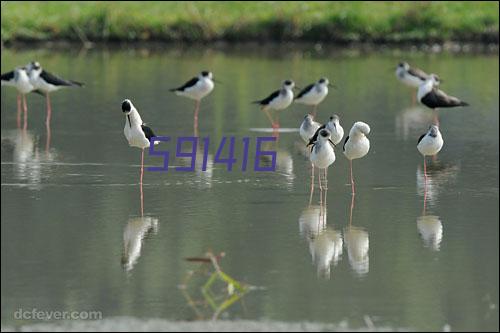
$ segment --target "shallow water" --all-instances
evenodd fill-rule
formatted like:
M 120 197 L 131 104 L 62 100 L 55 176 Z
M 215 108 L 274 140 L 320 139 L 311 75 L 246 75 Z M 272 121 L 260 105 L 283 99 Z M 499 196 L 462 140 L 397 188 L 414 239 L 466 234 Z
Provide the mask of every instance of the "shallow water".
M 397 52 L 362 53 L 333 51 L 327 55 L 275 49 L 262 52 L 170 49 L 153 51 L 141 50 L 50 51 L 44 50 L 2 51 L 2 72 L 36 58 L 49 71 L 86 83 L 85 88 L 54 92 L 50 143 L 45 126 L 45 105 L 42 96 L 28 95 L 29 123 L 27 131 L 16 130 L 16 97 L 15 90 L 2 86 L 1 141 L 1 286 L 2 324 L 11 326 L 34 322 L 14 319 L 15 310 L 98 310 L 107 318 L 119 316 L 188 320 L 196 318 L 178 288 L 187 271 L 197 266 L 183 258 L 202 255 L 209 249 L 227 254 L 221 263 L 223 270 L 238 280 L 261 288 L 244 296 L 244 307 L 239 303 L 229 309 L 224 318 L 297 322 L 346 323 L 353 328 L 366 326 L 366 315 L 379 327 L 406 327 L 422 330 L 498 330 L 498 169 L 498 130 L 499 100 L 498 55 L 413 54 Z M 293 78 L 301 87 L 325 75 L 338 86 L 319 107 L 318 118 L 324 120 L 333 112 L 339 114 L 346 132 L 357 119 L 371 125 L 371 150 L 365 158 L 353 162 L 357 193 L 352 207 L 347 161 L 337 148 L 337 162 L 330 168 L 326 212 L 320 210 L 318 189 L 309 207 L 310 169 L 297 129 L 308 108 L 296 104 L 279 114 L 282 130 L 276 143 L 264 143 L 263 148 L 277 151 L 276 172 L 254 172 L 253 167 L 256 136 L 272 136 L 267 119 L 250 101 L 264 97 L 286 78 Z M 201 104 L 198 135 L 210 138 L 206 172 L 201 171 L 204 147 L 199 146 L 194 173 L 171 170 L 166 173 L 144 171 L 144 218 L 140 218 L 140 150 L 128 147 L 123 135 L 124 118 L 119 105 L 124 98 L 130 98 L 157 135 L 171 136 L 172 142 L 162 145 L 173 153 L 177 137 L 193 135 L 193 103 L 166 91 L 208 67 L 222 83 Z M 433 115 L 411 101 L 411 91 L 397 82 L 392 69 L 401 58 L 444 77 L 442 89 L 469 102 L 472 107 L 441 111 L 440 120 L 445 146 L 431 166 L 424 213 L 424 187 L 422 159 L 416 149 L 416 139 L 426 130 Z M 235 136 L 237 162 L 231 172 L 213 158 L 222 136 Z M 247 172 L 241 172 L 242 137 L 250 137 L 250 153 Z M 162 166 L 162 158 L 146 155 L 147 166 Z M 170 166 L 186 166 L 189 162 L 172 158 Z

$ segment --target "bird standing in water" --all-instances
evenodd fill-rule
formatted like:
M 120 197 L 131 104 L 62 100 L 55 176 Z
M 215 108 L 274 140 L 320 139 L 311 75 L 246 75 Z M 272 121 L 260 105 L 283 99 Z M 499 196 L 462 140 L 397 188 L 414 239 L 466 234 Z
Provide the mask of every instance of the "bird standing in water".
M 296 84 L 291 80 L 285 80 L 282 85 L 281 89 L 275 91 L 265 98 L 264 99 L 252 102 L 252 103 L 260 105 L 262 111 L 264 111 L 268 117 L 271 123 L 273 128 L 279 128 L 278 113 L 276 116 L 276 121 L 274 121 L 268 110 L 274 110 L 278 111 L 287 108 L 292 102 L 294 97 L 293 90 Z
M 208 71 L 203 71 L 197 76 L 188 81 L 183 85 L 177 88 L 170 89 L 170 91 L 175 92 L 177 95 L 187 97 L 196 101 L 195 107 L 194 118 L 194 126 L 195 136 L 197 136 L 198 128 L 198 115 L 200 107 L 201 99 L 210 94 L 214 87 L 214 81 L 212 72 Z
M 126 99 L 122 102 L 122 111 L 126 117 L 124 129 L 124 134 L 128 142 L 131 147 L 136 147 L 141 149 L 141 169 L 140 178 L 141 200 L 141 215 L 143 211 L 143 194 L 142 189 L 144 165 L 144 149 L 149 147 L 151 139 L 156 136 L 155 135 L 151 128 L 144 124 L 140 115 L 130 100 Z M 153 143 L 158 145 L 158 142 Z
M 426 163 L 425 156 L 433 156 L 437 154 L 442 148 L 444 143 L 439 127 L 435 125 L 431 125 L 428 131 L 420 137 L 417 144 L 417 148 L 419 152 L 423 155 L 424 159 L 424 174 L 425 180 L 427 180 Z
M 364 157 L 368 152 L 370 148 L 370 142 L 366 135 L 370 134 L 370 129 L 369 125 L 363 122 L 357 121 L 352 127 L 349 133 L 344 142 L 343 149 L 344 155 L 349 159 L 350 165 L 350 173 L 352 193 L 354 196 L 355 192 L 355 189 L 352 166 L 352 160 Z

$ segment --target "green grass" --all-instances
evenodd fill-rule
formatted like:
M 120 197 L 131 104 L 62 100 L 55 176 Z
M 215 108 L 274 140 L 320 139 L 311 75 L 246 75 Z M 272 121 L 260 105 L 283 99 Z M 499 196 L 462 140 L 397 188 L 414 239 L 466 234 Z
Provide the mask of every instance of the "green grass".
M 99 1 L 85 2 L 27 2 L 3 1 L 1 7 L 1 38 L 4 43 L 35 40 L 39 41 L 58 40 L 79 41 L 84 38 L 94 42 L 103 41 L 178 41 L 201 42 L 218 40 L 235 41 L 288 41 L 385 42 L 478 41 L 498 43 L 499 21 L 499 2 L 318 2 L 217 2 L 213 1 L 201 2 L 103 2 Z

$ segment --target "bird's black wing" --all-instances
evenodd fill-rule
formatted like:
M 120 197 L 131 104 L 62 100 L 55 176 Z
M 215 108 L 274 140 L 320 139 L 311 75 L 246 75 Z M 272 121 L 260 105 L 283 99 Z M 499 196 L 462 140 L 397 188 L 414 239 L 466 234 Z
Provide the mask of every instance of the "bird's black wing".
M 323 124 L 323 125 L 319 127 L 315 133 L 310 139 L 307 145 L 308 146 L 314 144 L 317 140 L 317 138 L 321 129 L 324 129 L 326 126 L 326 124 Z
M 187 89 L 188 88 L 193 87 L 197 83 L 199 79 L 196 76 L 188 81 L 183 85 L 181 87 L 170 89 L 170 91 L 183 91 Z
M 314 84 L 314 83 L 307 86 L 302 90 L 299 93 L 295 98 L 295 99 L 299 99 L 300 98 L 309 92 L 314 88 Z
M 408 71 L 409 74 L 417 77 L 424 81 L 429 77 L 429 75 L 423 71 L 417 68 L 410 68 Z
M 266 98 L 264 99 L 252 102 L 253 103 L 263 105 L 267 105 L 274 99 L 279 96 L 280 92 L 280 90 L 278 90 L 274 92 Z
M 418 140 L 417 145 L 418 145 L 425 136 L 427 134 L 424 134 L 420 136 Z
M 434 88 L 420 100 L 425 105 L 431 108 L 446 107 L 467 106 L 468 104 L 453 96 L 448 95 L 438 88 L 434 87 Z
M 40 77 L 46 82 L 55 86 L 80 86 L 83 84 L 72 81 L 66 80 L 56 76 L 44 70 L 40 73 Z
M 147 139 L 150 141 L 151 139 L 152 138 L 156 136 L 150 127 L 147 126 L 143 124 L 142 123 L 141 127 Z
M 9 81 L 13 79 L 14 79 L 14 71 L 9 71 L 11 72 L 6 72 L 8 73 L 1 74 L 1 81 Z
M 343 147 L 343 151 L 345 151 L 345 146 L 349 138 L 349 136 L 347 136 L 344 142 Z

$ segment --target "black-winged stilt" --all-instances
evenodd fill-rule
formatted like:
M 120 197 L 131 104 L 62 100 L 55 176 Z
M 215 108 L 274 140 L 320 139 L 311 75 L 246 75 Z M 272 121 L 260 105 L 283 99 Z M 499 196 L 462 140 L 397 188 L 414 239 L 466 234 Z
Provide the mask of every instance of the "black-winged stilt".
M 268 117 L 274 129 L 279 127 L 278 113 L 276 117 L 276 123 L 269 112 L 269 110 L 274 110 L 278 111 L 287 108 L 292 102 L 294 96 L 293 91 L 295 84 L 292 80 L 285 80 L 282 84 L 281 89 L 277 90 L 272 93 L 267 97 L 261 100 L 254 101 L 252 103 L 260 105 L 262 111 L 264 111 Z
M 344 155 L 349 159 L 350 165 L 350 173 L 352 193 L 354 196 L 355 190 L 353 174 L 352 165 L 352 160 L 364 157 L 368 152 L 370 148 L 370 143 L 366 135 L 370 134 L 370 129 L 369 125 L 363 122 L 357 121 L 352 127 L 349 133 L 344 142 L 343 149 Z
M 194 116 L 194 126 L 195 136 L 197 136 L 198 120 L 198 115 L 200 104 L 201 99 L 208 95 L 214 88 L 214 83 L 213 74 L 208 71 L 202 71 L 198 76 L 193 78 L 188 81 L 183 85 L 177 88 L 170 89 L 170 91 L 175 92 L 177 95 L 187 97 L 196 101 Z
M 141 170 L 140 177 L 141 199 L 141 216 L 143 212 L 143 194 L 142 189 L 144 165 L 144 149 L 149 147 L 151 138 L 155 137 L 155 135 L 151 128 L 144 124 L 140 115 L 137 110 L 129 99 L 125 99 L 122 103 L 122 110 L 126 117 L 124 129 L 124 134 L 128 142 L 131 147 L 136 147 L 141 149 Z M 158 145 L 158 142 L 154 143 Z
M 437 117 L 436 108 L 448 108 L 462 106 L 468 106 L 469 104 L 461 100 L 456 97 L 448 95 L 437 87 L 440 81 L 441 81 L 437 75 L 431 74 L 429 78 L 425 82 L 419 86 L 417 96 L 418 101 L 422 104 L 434 110 L 435 114 L 435 123 L 439 126 L 439 121 Z
M 9 72 L 1 74 L 1 85 L 7 85 L 12 86 L 16 88 L 18 92 L 17 99 L 17 127 L 20 128 L 21 126 L 21 103 L 23 104 L 24 114 L 24 129 L 27 129 L 27 109 L 26 94 L 34 90 L 34 88 L 30 81 L 28 73 L 28 69 L 25 67 L 19 67 Z
M 433 156 L 437 154 L 441 150 L 444 143 L 439 127 L 435 125 L 430 125 L 429 130 L 418 139 L 417 148 L 419 152 L 423 155 L 424 159 L 424 174 L 425 180 L 427 180 L 426 163 L 425 156 Z
M 50 127 L 51 111 L 50 93 L 66 87 L 81 87 L 85 84 L 70 80 L 66 80 L 48 72 L 41 67 L 40 63 L 36 62 L 32 62 L 26 66 L 29 74 L 30 82 L 34 88 L 34 92 L 40 93 L 46 96 L 47 111 L 46 122 L 46 126 Z
M 315 118 L 317 106 L 324 100 L 328 93 L 328 87 L 335 87 L 328 82 L 330 81 L 326 78 L 320 78 L 317 82 L 310 84 L 300 91 L 296 97 L 295 96 L 294 102 L 301 104 L 308 105 L 313 107 L 312 114 Z
M 334 145 L 331 139 L 331 133 L 326 129 L 322 129 L 319 133 L 317 140 L 312 144 L 311 151 L 310 160 L 314 167 L 316 167 L 319 169 L 318 176 L 320 191 L 323 191 L 323 187 L 321 177 L 321 171 L 323 171 L 324 177 L 325 201 L 326 203 L 327 177 L 328 173 L 327 172 L 328 167 L 335 162 L 335 158 L 336 160 L 334 149 L 333 150 Z M 322 194 L 320 194 L 320 204 L 322 201 Z

